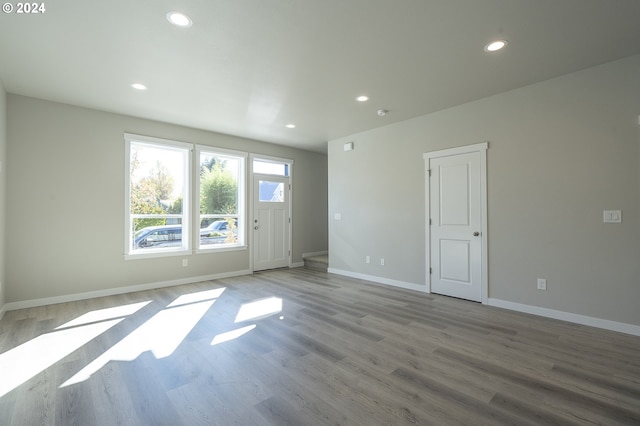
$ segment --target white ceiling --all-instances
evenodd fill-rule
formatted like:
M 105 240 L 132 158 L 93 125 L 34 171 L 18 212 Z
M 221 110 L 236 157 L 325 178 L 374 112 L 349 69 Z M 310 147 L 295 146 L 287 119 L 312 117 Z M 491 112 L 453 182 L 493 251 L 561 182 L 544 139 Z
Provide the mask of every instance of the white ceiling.
M 47 0 L 45 13 L 37 15 L 0 14 L 0 78 L 8 92 L 324 152 L 326 141 L 439 110 L 616 59 L 640 53 L 640 0 L 174 0 Z M 179 10 L 191 16 L 194 25 L 187 29 L 173 27 L 166 19 L 167 11 Z M 486 54 L 482 46 L 497 37 L 509 40 L 507 48 L 498 53 Z M 148 85 L 148 91 L 137 92 L 128 85 L 138 81 Z M 358 103 L 353 99 L 360 94 L 370 95 L 370 102 Z M 375 112 L 382 107 L 391 111 L 381 118 Z M 296 129 L 284 128 L 286 123 L 296 123 Z

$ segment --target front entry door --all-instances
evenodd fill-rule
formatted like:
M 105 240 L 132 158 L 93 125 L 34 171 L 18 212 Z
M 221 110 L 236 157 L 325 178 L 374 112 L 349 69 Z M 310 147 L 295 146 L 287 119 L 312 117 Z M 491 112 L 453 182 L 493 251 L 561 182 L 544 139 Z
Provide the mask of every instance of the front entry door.
M 483 151 L 476 151 L 438 157 L 427 158 L 427 167 L 430 171 L 429 182 L 429 209 L 430 217 L 429 240 L 431 292 L 475 301 L 483 301 L 483 207 L 481 163 Z
M 254 271 L 284 267 L 289 267 L 290 251 L 290 197 L 289 178 L 281 176 L 254 174 L 254 183 L 253 190 L 254 194 L 253 237 L 254 250 L 253 255 Z

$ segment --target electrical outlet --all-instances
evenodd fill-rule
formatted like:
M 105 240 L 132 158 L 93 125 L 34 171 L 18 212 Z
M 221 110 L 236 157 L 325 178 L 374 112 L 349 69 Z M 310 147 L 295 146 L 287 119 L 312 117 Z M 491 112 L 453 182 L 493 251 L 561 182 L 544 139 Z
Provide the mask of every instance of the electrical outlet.
M 383 266 L 385 265 L 385 260 L 386 259 L 382 258 L 380 260 L 380 265 Z
M 188 265 L 188 259 L 183 259 L 182 261 L 182 265 L 183 267 L 187 267 Z
M 547 283 L 546 279 L 537 279 L 537 289 L 540 290 L 546 290 L 547 288 Z
M 370 264 L 370 256 L 366 256 L 365 258 L 365 262 L 368 264 Z

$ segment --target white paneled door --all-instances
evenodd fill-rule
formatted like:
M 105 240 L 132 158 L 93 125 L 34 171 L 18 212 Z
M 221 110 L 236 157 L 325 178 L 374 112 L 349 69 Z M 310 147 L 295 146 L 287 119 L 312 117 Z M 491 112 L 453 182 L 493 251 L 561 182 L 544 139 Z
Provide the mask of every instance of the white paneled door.
M 289 266 L 290 252 L 290 201 L 289 178 L 280 176 L 254 174 L 253 227 L 254 236 L 253 241 L 254 247 L 253 257 L 254 271 L 279 268 Z
M 484 236 L 482 180 L 482 162 L 484 150 L 427 158 L 427 167 L 430 171 L 429 176 L 429 256 L 431 292 L 476 301 L 483 301 L 483 240 Z

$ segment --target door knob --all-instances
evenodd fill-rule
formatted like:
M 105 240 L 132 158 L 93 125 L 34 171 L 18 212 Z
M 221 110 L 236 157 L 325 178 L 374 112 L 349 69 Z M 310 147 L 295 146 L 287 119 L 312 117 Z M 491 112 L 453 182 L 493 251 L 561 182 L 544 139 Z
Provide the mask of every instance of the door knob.
M 474 236 L 476 237 L 480 235 L 480 232 L 477 232 L 477 231 L 473 233 L 473 237 Z
M 258 230 L 258 226 L 255 226 L 254 229 L 257 230 Z

